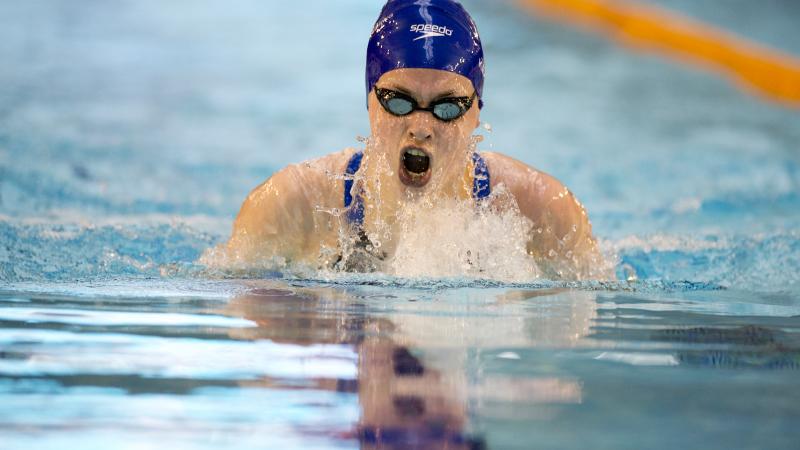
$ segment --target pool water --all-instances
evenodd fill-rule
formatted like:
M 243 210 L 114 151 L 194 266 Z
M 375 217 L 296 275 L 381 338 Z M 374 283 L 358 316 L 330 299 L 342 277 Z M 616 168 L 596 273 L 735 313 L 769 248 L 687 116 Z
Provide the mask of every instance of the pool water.
M 355 0 L 303 3 L 150 1 L 82 2 L 43 0 L 0 4 L 0 206 L 0 448 L 221 448 L 632 448 L 796 448 L 800 410 L 800 112 L 763 101 L 709 72 L 621 49 L 607 41 L 523 14 L 513 2 L 464 1 L 481 29 L 487 56 L 484 150 L 501 151 L 551 173 L 572 189 L 589 211 L 595 232 L 620 281 L 565 282 L 536 279 L 513 284 L 462 277 L 400 278 L 386 275 L 328 274 L 301 278 L 277 271 L 243 274 L 212 271 L 197 262 L 204 251 L 227 239 L 233 218 L 248 191 L 284 165 L 360 144 L 356 137 L 368 133 L 363 97 L 363 54 L 378 6 Z M 660 1 L 656 2 L 797 55 L 798 32 L 788 24 L 799 13 L 795 5 L 777 0 L 762 8 L 736 1 L 741 15 L 719 14 L 728 2 Z

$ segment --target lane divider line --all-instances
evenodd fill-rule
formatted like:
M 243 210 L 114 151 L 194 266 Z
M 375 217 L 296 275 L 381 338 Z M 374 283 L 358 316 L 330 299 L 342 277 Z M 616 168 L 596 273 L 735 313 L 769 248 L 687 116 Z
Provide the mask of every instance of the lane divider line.
M 800 108 L 800 58 L 769 48 L 708 24 L 685 17 L 677 13 L 631 0 L 517 0 L 525 7 L 540 16 L 606 34 L 625 45 L 638 49 L 660 53 L 681 61 L 711 69 L 730 77 L 742 88 L 789 107 Z

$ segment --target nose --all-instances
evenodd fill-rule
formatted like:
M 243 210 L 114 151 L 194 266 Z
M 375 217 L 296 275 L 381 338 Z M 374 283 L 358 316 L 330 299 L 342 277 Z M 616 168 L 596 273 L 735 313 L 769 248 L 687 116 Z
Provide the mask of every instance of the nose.
M 433 124 L 431 115 L 424 111 L 417 111 L 407 118 L 408 122 L 408 131 L 409 135 L 413 140 L 422 142 L 430 140 L 433 136 Z

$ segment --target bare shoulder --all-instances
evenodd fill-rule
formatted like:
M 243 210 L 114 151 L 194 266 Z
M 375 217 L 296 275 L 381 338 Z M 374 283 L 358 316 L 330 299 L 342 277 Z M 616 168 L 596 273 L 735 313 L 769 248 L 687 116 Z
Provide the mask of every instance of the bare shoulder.
M 337 177 L 345 170 L 347 162 L 356 150 L 346 149 L 319 158 L 289 165 L 275 173 L 268 179 L 252 190 L 243 203 L 234 225 L 234 235 L 242 233 L 252 236 L 279 235 L 288 228 L 312 228 L 315 206 L 336 206 L 342 195 L 337 188 L 341 183 Z
M 490 172 L 492 189 L 502 184 L 516 197 L 520 203 L 524 202 L 536 208 L 543 208 L 568 189 L 556 178 L 546 173 L 509 156 L 500 153 L 490 152 L 482 152 Z
M 341 151 L 333 153 L 314 159 L 305 161 L 301 163 L 288 166 L 287 169 L 301 171 L 306 178 L 310 180 L 330 181 L 336 179 L 344 173 L 348 162 L 356 150 L 352 148 L 348 148 Z
M 350 148 L 318 158 L 289 165 L 275 173 L 269 178 L 251 191 L 244 203 L 243 207 L 259 205 L 268 202 L 280 201 L 289 203 L 304 199 L 323 201 L 328 197 L 332 190 L 327 186 L 336 184 L 337 177 L 343 173 L 350 158 L 355 151 Z
M 529 249 L 532 254 L 547 255 L 553 252 L 569 251 L 573 254 L 579 253 L 596 254 L 596 245 L 587 213 L 584 207 L 567 187 L 554 177 L 513 158 L 499 153 L 483 153 L 488 166 L 493 189 L 502 184 L 513 195 L 522 214 L 529 218 L 535 225 L 537 232 L 532 241 L 534 246 Z

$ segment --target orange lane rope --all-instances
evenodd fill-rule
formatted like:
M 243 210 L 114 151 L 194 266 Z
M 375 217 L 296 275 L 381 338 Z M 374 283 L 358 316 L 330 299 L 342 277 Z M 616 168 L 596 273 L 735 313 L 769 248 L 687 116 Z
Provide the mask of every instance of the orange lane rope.
M 665 54 L 681 60 L 703 65 L 733 77 L 740 86 L 754 90 L 767 98 L 796 108 L 800 106 L 800 59 L 749 41 L 730 33 L 663 9 L 630 0 L 517 0 L 541 16 L 604 32 L 624 44 Z

